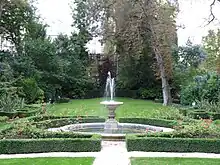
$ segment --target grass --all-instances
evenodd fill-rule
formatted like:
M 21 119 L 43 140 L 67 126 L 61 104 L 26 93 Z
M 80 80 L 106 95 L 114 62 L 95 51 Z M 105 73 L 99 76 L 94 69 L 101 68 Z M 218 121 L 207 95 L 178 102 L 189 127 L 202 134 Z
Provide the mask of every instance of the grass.
M 21 158 L 23 159 L 0 159 L 1 165 L 92 165 L 94 158 L 23 158 L 25 159 Z
M 131 158 L 131 165 L 204 165 L 208 164 L 213 165 L 219 165 L 220 163 L 220 159 L 215 159 L 197 158 Z
M 95 99 L 71 100 L 73 101 L 66 103 L 52 105 L 48 108 L 47 112 L 50 114 L 57 115 L 94 115 L 107 118 L 107 111 L 104 107 L 104 106 L 100 105 L 100 101 L 104 101 L 102 99 L 98 98 Z M 164 107 L 162 104 L 153 102 L 153 101 L 140 100 L 127 98 L 118 98 L 117 101 L 121 101 L 125 103 L 117 109 L 116 114 L 117 118 L 122 117 L 154 117 L 156 112 L 161 111 L 165 112 L 169 110 L 169 107 Z

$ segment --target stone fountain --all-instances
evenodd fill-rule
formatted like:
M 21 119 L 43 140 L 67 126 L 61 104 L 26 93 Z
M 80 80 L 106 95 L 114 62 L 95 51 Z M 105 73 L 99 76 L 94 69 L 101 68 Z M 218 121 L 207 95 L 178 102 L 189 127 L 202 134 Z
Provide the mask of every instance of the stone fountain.
M 105 127 L 104 128 L 105 132 L 112 132 L 110 131 L 114 130 L 118 129 L 118 123 L 115 118 L 115 111 L 119 106 L 123 104 L 123 102 L 118 102 L 113 100 L 114 95 L 115 91 L 115 85 L 114 78 L 111 77 L 111 73 L 109 72 L 108 72 L 108 76 L 106 82 L 106 86 L 105 91 L 106 99 L 110 97 L 110 100 L 105 100 L 107 101 L 100 102 L 100 104 L 105 105 L 108 110 L 108 119 L 105 123 Z
M 115 85 L 115 81 L 112 77 L 110 72 L 108 72 L 108 76 L 106 81 L 105 96 L 105 101 L 100 102 L 100 104 L 105 106 L 108 110 L 108 119 L 103 123 L 92 123 L 72 124 L 68 125 L 57 128 L 50 128 L 47 130 L 52 131 L 60 131 L 65 132 L 65 131 L 69 132 L 69 131 L 81 134 L 101 134 L 103 138 L 106 138 L 113 139 L 116 137 L 121 137 L 125 138 L 126 134 L 130 134 L 145 133 L 147 129 L 147 131 L 155 132 L 159 132 L 163 131 L 164 132 L 168 132 L 173 131 L 173 129 L 148 125 L 131 123 L 119 123 L 115 118 L 115 112 L 118 107 L 124 103 L 122 102 L 114 101 Z

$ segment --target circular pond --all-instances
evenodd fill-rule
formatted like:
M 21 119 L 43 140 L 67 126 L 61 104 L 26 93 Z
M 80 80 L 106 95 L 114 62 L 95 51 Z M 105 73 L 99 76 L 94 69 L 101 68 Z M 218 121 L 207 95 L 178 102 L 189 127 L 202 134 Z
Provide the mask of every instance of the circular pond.
M 122 123 L 118 123 L 118 128 L 116 129 L 105 129 L 105 123 L 84 123 L 82 124 L 77 124 L 67 125 L 62 127 L 56 128 L 52 128 L 48 129 L 49 131 L 60 132 L 71 132 L 83 134 L 101 134 L 102 136 L 109 135 L 123 135 L 125 136 L 127 134 L 139 134 L 149 132 L 169 132 L 174 130 L 170 128 L 159 127 L 147 125 L 140 124 Z

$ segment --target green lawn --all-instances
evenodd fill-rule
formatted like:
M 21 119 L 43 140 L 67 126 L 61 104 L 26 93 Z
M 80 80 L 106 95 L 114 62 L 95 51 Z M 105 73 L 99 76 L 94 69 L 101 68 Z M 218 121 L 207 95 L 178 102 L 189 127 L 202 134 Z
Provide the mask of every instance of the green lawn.
M 26 158 L 24 159 L 0 159 L 1 165 L 92 165 L 94 158 Z
M 71 102 L 67 103 L 58 104 L 52 105 L 49 107 L 47 112 L 50 114 L 57 115 L 96 115 L 102 117 L 107 117 L 107 112 L 104 106 L 100 105 L 100 101 L 104 101 L 100 98 L 96 99 L 92 99 L 72 100 Z M 140 100 L 127 98 L 118 98 L 117 101 L 121 101 L 125 103 L 123 105 L 117 109 L 116 114 L 117 112 L 117 118 L 122 117 L 150 117 L 155 116 L 156 111 L 166 111 L 170 108 L 162 106 L 162 104 L 153 102 L 153 101 Z
M 131 165 L 219 165 L 220 163 L 220 159 L 213 159 L 195 158 L 132 158 L 131 161 Z

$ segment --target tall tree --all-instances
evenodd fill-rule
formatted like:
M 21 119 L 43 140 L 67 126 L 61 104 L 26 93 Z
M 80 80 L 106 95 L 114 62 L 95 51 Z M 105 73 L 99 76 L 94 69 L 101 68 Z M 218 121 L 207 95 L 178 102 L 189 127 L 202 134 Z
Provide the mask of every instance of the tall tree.
M 205 68 L 209 70 L 210 71 L 217 71 L 220 75 L 220 29 L 218 29 L 217 32 L 211 30 L 207 33 L 209 34 L 203 38 L 203 44 L 204 48 L 208 55 L 206 60 L 205 63 Z
M 146 39 L 150 40 L 150 44 L 156 59 L 159 73 L 162 83 L 164 105 L 168 105 L 172 102 L 169 81 L 172 76 L 172 70 L 171 47 L 176 43 L 177 39 L 176 30 L 175 19 L 178 9 L 177 11 L 178 4 L 172 4 L 168 1 L 139 0 L 133 1 L 124 0 L 120 1 L 105 1 L 91 0 L 93 5 L 95 9 L 91 10 L 92 11 L 96 9 L 100 11 L 101 14 L 94 13 L 95 16 L 102 15 L 103 19 L 103 25 L 107 25 L 107 29 L 102 27 L 107 40 L 113 35 L 113 44 L 117 43 L 116 51 L 123 52 L 126 59 L 130 52 L 137 57 L 140 55 L 145 45 L 144 42 Z M 110 29 L 110 33 L 106 34 L 106 30 Z M 111 28 L 112 25 L 115 28 Z M 117 48 L 123 48 L 120 50 Z
M 18 0 L 14 1 L 8 0 L 3 0 L 5 1 L 1 1 L 0 5 L 1 7 L 0 12 L 1 16 L 0 23 L 0 33 L 4 38 L 12 43 L 15 47 L 18 54 L 22 53 L 22 42 L 26 30 L 26 26 L 28 25 L 30 21 L 34 19 L 35 15 L 34 12 L 35 10 L 31 3 L 30 3 L 26 0 Z

